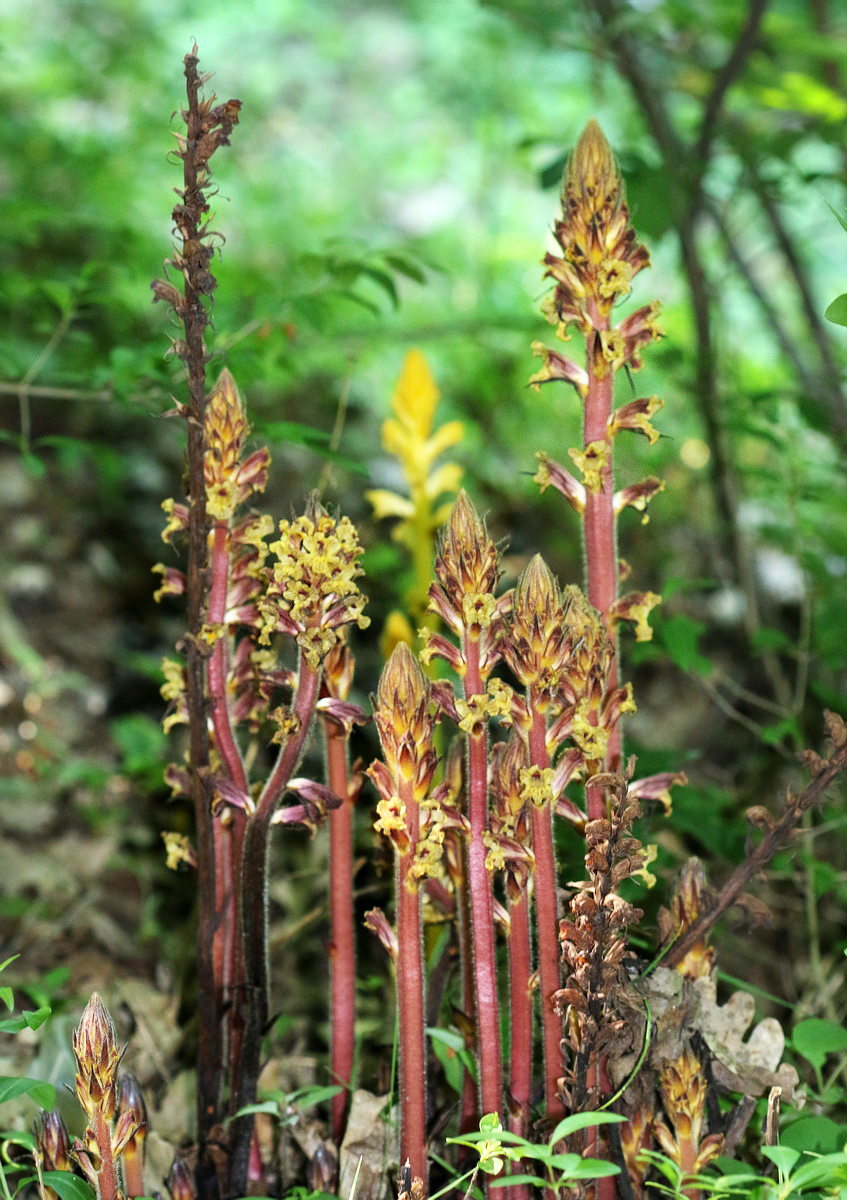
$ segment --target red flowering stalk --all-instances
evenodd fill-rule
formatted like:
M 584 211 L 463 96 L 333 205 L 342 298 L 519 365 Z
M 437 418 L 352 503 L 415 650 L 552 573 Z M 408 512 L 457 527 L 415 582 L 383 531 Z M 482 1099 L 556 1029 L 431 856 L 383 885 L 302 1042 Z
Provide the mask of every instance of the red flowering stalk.
M 362 781 L 358 772 L 351 777 L 349 759 L 349 739 L 352 723 L 362 719 L 358 709 L 348 703 L 356 661 L 345 644 L 338 641 L 324 662 L 323 695 L 317 706 L 324 716 L 323 726 L 328 786 L 343 802 L 329 813 L 329 869 L 331 1002 L 331 1078 L 346 1088 L 332 1099 L 332 1132 L 337 1145 L 341 1144 L 352 1081 L 355 1045 L 356 979 L 353 884 L 354 812 Z
M 508 742 L 495 744 L 491 753 L 492 804 L 491 822 L 496 848 L 489 852 L 498 856 L 498 865 L 505 871 L 505 884 L 508 907 L 508 926 L 510 1038 L 509 1097 L 510 1131 L 525 1137 L 529 1134 L 532 1082 L 532 964 L 530 908 L 531 900 L 530 881 L 533 877 L 534 857 L 531 845 L 531 819 L 521 779 L 528 760 L 526 746 L 518 734 L 513 732 Z M 520 1195 L 528 1195 L 528 1190 L 522 1189 Z M 511 1194 L 517 1200 L 517 1190 Z
M 503 630 L 502 613 L 507 601 L 495 602 L 494 591 L 499 575 L 498 553 L 465 491 L 459 494 L 439 543 L 435 569 L 438 582 L 430 587 L 430 605 L 460 642 L 458 646 L 439 634 L 430 634 L 421 658 L 426 663 L 436 656 L 445 659 L 462 681 L 464 697 L 456 699 L 454 712 L 467 743 L 466 789 L 468 826 L 467 871 L 474 956 L 475 1016 L 479 1062 L 480 1101 L 484 1114 L 502 1110 L 502 1076 L 492 880 L 494 865 L 488 858 L 490 843 L 487 766 L 488 744 L 488 719 L 495 714 L 508 715 L 510 692 L 499 680 L 489 678 L 499 658 Z
M 656 321 L 658 304 L 643 306 L 614 328 L 611 323 L 612 307 L 630 291 L 632 278 L 650 262 L 647 250 L 637 242 L 629 218 L 621 177 L 609 146 L 597 122 L 587 124 L 568 163 L 562 186 L 562 216 L 553 229 L 562 255 L 547 254 L 544 261 L 555 286 L 544 312 L 564 341 L 573 325 L 586 337 L 585 367 L 536 342 L 532 349 L 544 358 L 544 366 L 530 381 L 535 387 L 559 378 L 573 384 L 583 404 L 583 446 L 567 452 L 582 475 L 582 483 L 543 453 L 536 480 L 543 489 L 552 483 L 582 517 L 585 552 L 588 601 L 600 612 L 610 638 L 621 619 L 635 621 L 638 640 L 649 640 L 651 633 L 645 617 L 661 598 L 652 593 L 633 593 L 618 600 L 618 581 L 621 576 L 616 544 L 616 518 L 627 504 L 641 510 L 664 485 L 654 477 L 615 493 L 613 470 L 613 440 L 623 428 L 642 432 L 652 444 L 660 436 L 649 420 L 664 403 L 656 396 L 634 400 L 613 411 L 614 374 L 621 369 L 637 370 L 642 364 L 641 349 L 662 334 Z M 612 729 L 604 768 L 620 772 L 622 749 L 619 729 Z M 596 792 L 589 794 L 589 818 L 605 816 L 606 797 Z M 617 668 L 613 657 L 608 682 L 611 691 L 617 687 Z
M 77 1065 L 75 1084 L 76 1095 L 87 1119 L 87 1124 L 82 1139 L 74 1139 L 72 1154 L 83 1173 L 96 1192 L 99 1200 L 122 1200 L 117 1161 L 139 1130 L 138 1113 L 130 1108 L 117 1114 L 117 1072 L 122 1053 L 118 1047 L 114 1026 L 108 1012 L 98 994 L 94 992 L 73 1035 L 73 1050 Z
M 189 567 L 186 580 L 187 614 L 185 705 L 190 716 L 189 787 L 194 804 L 197 839 L 199 911 L 198 942 L 199 1024 L 197 1110 L 201 1152 L 198 1170 L 207 1187 L 214 1175 L 206 1149 L 212 1128 L 221 1120 L 223 1065 L 225 1059 L 223 1016 L 227 999 L 223 994 L 222 963 L 227 954 L 222 946 L 220 895 L 216 884 L 215 841 L 209 781 L 211 757 L 206 705 L 208 648 L 200 634 L 208 619 L 209 519 L 206 510 L 205 462 L 206 448 L 206 366 L 208 358 L 204 334 L 210 319 L 208 304 L 217 283 L 210 269 L 214 246 L 207 222 L 209 208 L 207 193 L 212 184 L 209 162 L 218 148 L 229 143 L 229 135 L 239 119 L 240 100 L 215 105 L 215 97 L 200 98 L 205 77 L 199 74 L 196 47 L 184 58 L 188 106 L 181 111 L 186 133 L 177 135 L 177 154 L 183 163 L 183 185 L 173 215 L 177 244 L 169 263 L 182 277 L 182 291 L 165 279 L 153 282 L 154 298 L 170 304 L 183 328 L 183 336 L 174 340 L 172 349 L 186 369 L 189 405 L 178 405 L 176 411 L 187 419 L 189 508 L 185 512 L 189 544 Z
M 544 1057 L 544 1089 L 548 1117 L 558 1119 L 564 1115 L 559 1083 L 562 1066 L 560 1044 L 562 1035 L 561 1020 L 553 1006 L 553 997 L 561 987 L 556 865 L 553 832 L 554 772 L 547 740 L 548 713 L 562 687 L 562 678 L 571 656 L 563 601 L 557 584 L 541 556 L 535 556 L 520 578 L 514 592 L 508 638 L 503 643 L 503 656 L 525 689 L 525 707 L 521 713 L 528 750 L 528 764 L 520 773 L 522 796 L 529 804 L 535 865 L 534 878 L 537 950 L 539 969 Z
M 508 740 L 492 746 L 490 771 L 492 787 L 491 822 L 493 841 L 489 855 L 504 872 L 507 905 L 510 1058 L 508 1092 L 509 1130 L 527 1138 L 530 1130 L 533 1045 L 533 981 L 531 923 L 531 883 L 534 871 L 534 857 L 531 845 L 531 817 L 521 780 L 527 764 L 527 746 L 516 731 Z M 510 1200 L 528 1200 L 530 1192 L 528 1185 L 513 1185 L 509 1190 Z
M 269 715 L 278 727 L 273 739 L 280 747 L 275 763 L 255 801 L 249 795 L 245 800 L 249 816 L 245 829 L 241 881 L 241 935 L 243 945 L 246 1004 L 241 1059 L 235 1084 L 235 1110 L 255 1103 L 263 1036 L 268 1018 L 268 916 L 267 899 L 269 834 L 272 824 L 304 823 L 311 827 L 338 798 L 327 787 L 295 777 L 317 709 L 324 660 L 343 637 L 346 625 L 368 626 L 363 611 L 366 600 L 358 588 L 360 548 L 356 530 L 347 517 L 332 518 L 314 501 L 305 515 L 279 524 L 279 539 L 268 547 L 277 558 L 267 573 L 264 591 L 257 604 L 262 624 L 258 643 L 268 645 L 277 632 L 293 639 L 298 649 L 298 667 L 291 683 L 293 703 L 275 708 Z M 241 1118 L 236 1124 L 231 1184 L 238 1195 L 245 1192 L 250 1163 L 253 1118 Z M 350 706 L 329 696 L 322 701 L 324 711 L 338 716 Z M 285 791 L 297 794 L 301 803 L 280 809 L 280 802 Z
M 423 958 L 420 884 L 439 864 L 443 843 L 443 811 L 430 790 L 437 761 L 433 745 L 435 719 L 429 684 L 407 645 L 399 642 L 382 672 L 373 710 L 382 748 L 383 761 L 375 761 L 367 771 L 380 795 L 375 829 L 390 838 L 395 852 L 396 939 L 392 939 L 382 914 L 369 913 L 369 922 L 395 955 L 400 1059 L 401 1161 L 409 1163 L 413 1179 L 420 1179 L 425 1193 L 428 1175 L 426 1141 L 425 976 Z

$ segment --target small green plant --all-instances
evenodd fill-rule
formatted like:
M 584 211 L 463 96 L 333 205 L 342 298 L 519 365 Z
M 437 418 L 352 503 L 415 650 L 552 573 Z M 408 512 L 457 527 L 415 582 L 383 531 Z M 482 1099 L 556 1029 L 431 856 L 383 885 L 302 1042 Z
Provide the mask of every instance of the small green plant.
M 847 1146 L 835 1154 L 815 1155 L 785 1146 L 762 1146 L 762 1153 L 776 1168 L 776 1178 L 751 1171 L 741 1163 L 725 1162 L 723 1175 L 708 1173 L 688 1175 L 668 1156 L 652 1151 L 644 1151 L 639 1157 L 659 1174 L 664 1182 L 652 1180 L 646 1185 L 650 1193 L 670 1197 L 674 1200 L 688 1200 L 695 1191 L 699 1195 L 724 1197 L 744 1197 L 748 1200 L 797 1200 L 801 1197 L 831 1198 L 843 1200 L 847 1186 Z
M 621 1174 L 618 1166 L 602 1160 L 587 1158 L 576 1152 L 562 1152 L 561 1143 L 576 1133 L 596 1126 L 622 1123 L 626 1118 L 610 1113 L 589 1112 L 571 1115 L 558 1122 L 546 1142 L 538 1144 L 502 1128 L 498 1114 L 487 1114 L 479 1121 L 479 1131 L 447 1139 L 447 1143 L 473 1148 L 480 1157 L 471 1169 L 432 1196 L 431 1200 L 457 1188 L 469 1179 L 468 1192 L 472 1189 L 480 1170 L 493 1178 L 488 1181 L 491 1188 L 514 1187 L 518 1185 L 529 1185 L 544 1189 L 550 1194 L 558 1194 L 582 1182 Z M 506 1162 L 516 1163 L 530 1159 L 536 1169 L 501 1175 Z

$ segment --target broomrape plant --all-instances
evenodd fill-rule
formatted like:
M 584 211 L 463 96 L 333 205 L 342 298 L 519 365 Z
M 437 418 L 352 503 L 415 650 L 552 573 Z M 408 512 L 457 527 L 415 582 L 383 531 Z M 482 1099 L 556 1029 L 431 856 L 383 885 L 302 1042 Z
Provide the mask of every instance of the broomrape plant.
M 642 1200 L 656 1171 L 691 1200 L 708 1188 L 703 1170 L 725 1144 L 727 1127 L 710 1124 L 708 1090 L 717 1073 L 740 1095 L 759 1096 L 781 1078 L 781 1029 L 768 1063 L 751 1064 L 739 1048 L 732 1057 L 715 1034 L 715 963 L 708 935 L 722 911 L 746 899 L 743 891 L 847 763 L 847 728 L 829 714 L 830 757 L 806 753 L 812 781 L 774 817 L 757 809 L 758 840 L 720 892 L 708 893 L 699 864 L 689 864 L 659 925 L 659 954 L 652 964 L 639 963 L 627 940 L 642 912 L 620 891 L 627 880 L 649 885 L 652 852 L 633 832 L 643 804 L 670 810 L 670 788 L 685 776 L 671 772 L 639 780 L 623 751 L 622 720 L 636 705 L 619 666 L 618 626 L 631 621 L 638 639 L 650 639 L 648 614 L 661 598 L 648 590 L 619 595 L 618 517 L 628 506 L 642 512 L 664 485 L 655 477 L 614 489 L 614 448 L 619 433 L 635 430 L 655 443 L 655 395 L 614 406 L 614 378 L 638 370 L 645 347 L 662 335 L 651 302 L 615 323 L 614 310 L 650 259 L 630 224 L 621 174 L 599 125 L 591 121 L 565 169 L 556 252 L 543 260 L 553 287 L 543 308 L 561 340 L 584 339 L 582 360 L 535 344 L 544 366 L 530 380 L 536 388 L 560 380 L 574 388 L 583 412 L 583 442 L 566 453 L 577 475 L 542 451 L 536 481 L 559 491 L 579 517 L 585 550 L 585 588 L 559 582 L 541 556 L 532 557 L 511 590 L 501 590 L 501 556 L 469 494 L 460 490 L 457 464 L 435 462 L 462 434 L 461 422 L 434 425 L 438 388 L 421 353 L 408 354 L 383 431 L 384 447 L 400 460 L 411 493 L 369 492 L 376 515 L 400 518 L 395 533 L 413 555 L 415 582 L 407 603 L 420 628 L 420 654 L 403 629 L 376 685 L 372 711 L 381 753 L 365 772 L 378 797 L 369 821 L 394 855 L 394 909 L 372 908 L 366 919 L 393 963 L 398 1020 L 400 1192 L 420 1200 L 428 1194 L 435 1092 L 426 1040 L 428 970 L 423 933 L 425 911 L 438 911 L 457 950 L 463 1011 L 456 1018 L 476 1067 L 463 1076 L 458 1147 L 479 1149 L 479 1162 L 453 1188 L 481 1172 L 522 1200 L 537 1186 L 553 1196 L 589 1181 L 589 1195 Z M 187 626 L 177 656 L 164 660 L 165 729 L 187 726 L 186 753 L 166 773 L 172 788 L 194 804 L 194 837 L 165 832 L 168 865 L 190 865 L 198 883 L 197 1169 L 179 1159 L 169 1178 L 174 1200 L 227 1200 L 268 1191 L 268 1166 L 255 1133 L 258 1078 L 270 1009 L 267 895 L 271 836 L 329 825 L 330 1000 L 331 1141 L 321 1147 L 320 1186 L 331 1188 L 354 1080 L 356 958 L 352 875 L 356 812 L 373 806 L 350 759 L 349 735 L 369 717 L 353 703 L 355 635 L 367 629 L 359 534 L 349 519 L 309 499 L 301 515 L 282 521 L 255 508 L 272 468 L 267 447 L 250 450 L 245 400 L 228 369 L 207 378 L 213 242 L 209 221 L 210 161 L 238 125 L 241 103 L 203 97 L 196 47 L 185 59 L 187 101 L 176 146 L 184 177 L 173 212 L 176 246 L 153 290 L 180 327 L 170 349 L 184 368 L 187 396 L 172 412 L 187 423 L 187 495 L 166 501 L 165 543 L 186 548 L 183 566 L 160 564 L 157 597 L 184 598 Z M 73 1043 L 88 1131 L 69 1151 L 49 1120 L 40 1133 L 44 1163 L 74 1159 L 106 1200 L 118 1195 L 118 1157 L 129 1194 L 137 1194 L 144 1108 L 129 1083 L 116 1092 L 117 1050 L 109 1016 L 94 997 Z M 584 878 L 563 881 L 555 859 L 557 836 L 580 841 Z M 324 779 L 299 773 L 316 726 L 326 750 Z

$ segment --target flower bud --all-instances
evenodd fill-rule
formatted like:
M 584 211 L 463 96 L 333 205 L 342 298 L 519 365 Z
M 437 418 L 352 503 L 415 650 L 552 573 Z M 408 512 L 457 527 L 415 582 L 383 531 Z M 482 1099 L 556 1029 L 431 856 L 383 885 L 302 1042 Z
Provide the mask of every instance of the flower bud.
M 116 1106 L 116 1075 L 122 1052 L 118 1049 L 114 1025 L 109 1013 L 98 994 L 94 993 L 88 1003 L 73 1037 L 73 1050 L 77 1061 L 76 1092 L 79 1101 L 90 1122 L 98 1112 L 107 1122 L 113 1118 Z

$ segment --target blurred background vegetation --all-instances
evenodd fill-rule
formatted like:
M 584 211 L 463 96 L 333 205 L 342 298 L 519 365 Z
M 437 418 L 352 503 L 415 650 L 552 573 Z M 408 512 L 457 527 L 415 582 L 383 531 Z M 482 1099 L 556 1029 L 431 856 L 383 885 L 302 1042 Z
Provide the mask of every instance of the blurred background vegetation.
M 140 0 L 6 0 L 0 20 L 0 570 L 0 761 L 3 779 L 0 916 L 6 937 L 36 972 L 66 964 L 70 988 L 136 971 L 170 990 L 192 940 L 190 879 L 164 871 L 159 830 L 188 827 L 188 812 L 169 803 L 160 772 L 171 756 L 160 730 L 159 661 L 181 635 L 179 604 L 153 605 L 151 565 L 162 558 L 160 500 L 181 493 L 183 427 L 162 417 L 183 391 L 163 308 L 151 308 L 149 284 L 168 252 L 177 167 L 168 155 L 183 93 L 182 58 L 196 38 L 211 91 L 244 101 L 232 147 L 217 156 L 213 227 L 222 233 L 212 348 L 235 375 L 275 462 L 266 506 L 279 517 L 299 511 L 311 487 L 358 522 L 366 545 L 371 615 L 378 630 L 410 584 L 411 563 L 363 498 L 367 488 L 402 486 L 397 466 L 380 447 L 380 430 L 407 349 L 425 352 L 442 393 L 437 420 L 462 420 L 465 439 L 450 452 L 496 537 L 507 539 L 510 576 L 539 548 L 565 583 L 581 579 L 577 520 L 553 489 L 541 496 L 531 479 L 538 449 L 561 461 L 579 438 L 579 404 L 566 386 L 529 391 L 533 339 L 544 338 L 542 266 L 565 158 L 588 117 L 597 116 L 620 158 L 635 225 L 654 258 L 626 305 L 661 300 L 666 333 L 633 386 L 666 397 L 658 446 L 621 439 L 620 480 L 656 473 L 667 482 L 646 526 L 630 509 L 621 520 L 621 548 L 636 587 L 664 593 L 649 646 L 622 639 L 624 677 L 633 678 L 639 709 L 626 734 L 643 772 L 686 769 L 672 821 L 651 820 L 645 836 L 659 844 L 659 888 L 643 902 L 651 914 L 680 861 L 696 852 L 719 882 L 744 851 L 746 805 L 771 802 L 797 776 L 796 750 L 819 743 L 824 706 L 847 712 L 846 332 L 822 316 L 846 284 L 847 239 L 830 209 L 845 210 L 847 17 L 835 0 L 391 0 L 245 0 L 241 3 Z M 818 813 L 763 887 L 774 928 L 755 933 L 730 923 L 721 933 L 721 964 L 781 1000 L 777 1016 L 842 1018 L 847 880 L 843 800 Z M 275 885 L 275 965 L 299 983 L 284 1005 L 294 1033 L 323 998 L 323 840 L 295 836 Z M 359 642 L 360 700 L 377 683 L 379 653 Z M 362 813 L 361 854 L 372 860 L 374 838 Z M 580 851 L 563 836 L 562 857 L 578 873 Z M 362 986 L 382 995 L 383 965 Z

